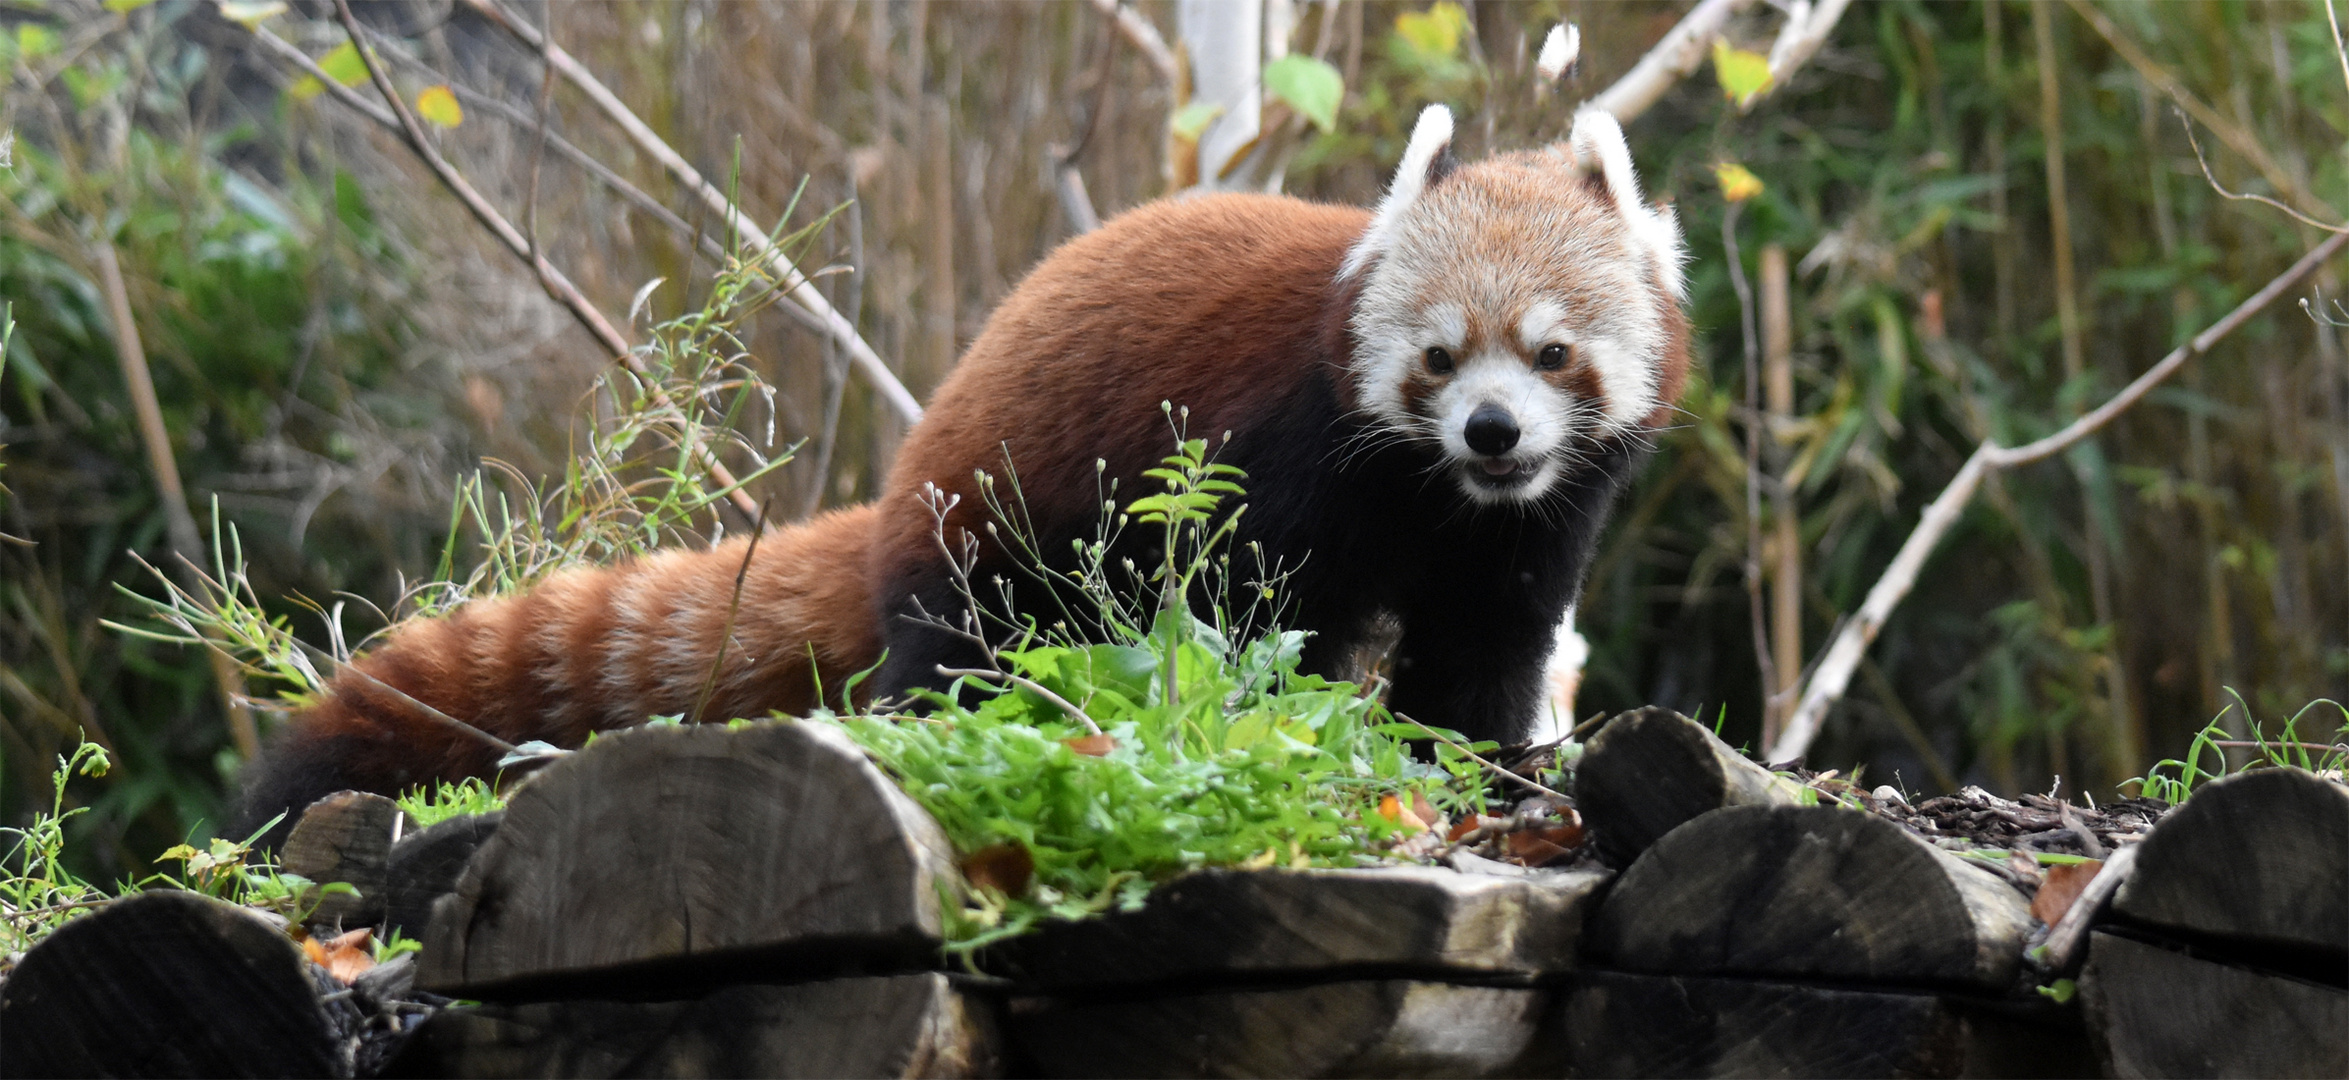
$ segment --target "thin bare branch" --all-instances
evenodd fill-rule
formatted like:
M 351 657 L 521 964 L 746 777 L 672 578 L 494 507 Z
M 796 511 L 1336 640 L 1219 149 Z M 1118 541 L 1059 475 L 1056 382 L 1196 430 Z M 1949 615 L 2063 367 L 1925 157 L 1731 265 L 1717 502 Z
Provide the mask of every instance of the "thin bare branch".
M 610 354 L 645 381 L 650 395 L 657 405 L 683 419 L 683 415 L 625 338 L 559 269 L 533 251 L 533 245 L 437 152 L 369 46 L 346 0 L 336 0 L 337 13 L 368 73 L 395 119 L 406 143 L 482 225 L 535 270 L 548 293 L 571 313 Z M 689 450 L 698 465 L 741 512 L 757 521 L 758 507 L 727 468 L 697 441 Z M 330 77 L 323 80 L 326 86 L 339 85 Z M 681 429 L 680 439 L 690 437 Z
M 2221 141 L 2252 164 L 2275 190 L 2317 217 L 2340 218 L 2340 212 L 2302 187 L 2268 152 L 2256 137 L 2195 96 L 2168 68 L 2156 62 L 2102 12 L 2084 0 L 2066 0 L 2072 10 L 2089 23 L 2099 36 L 2146 80 L 2220 137 Z
M 1842 696 L 1862 657 L 1897 604 L 1909 593 L 1927 556 L 1958 520 L 1960 513 L 1990 471 L 2039 461 L 2064 451 L 2102 429 L 2190 361 L 2199 358 L 2349 246 L 2349 233 L 2335 233 L 2219 320 L 2165 357 L 2107 402 L 2052 435 L 2009 449 L 1988 441 L 1979 446 L 1939 496 L 1927 506 L 1918 523 L 1855 616 L 1842 626 L 1807 684 L 1802 700 L 1782 733 L 1765 751 L 1766 761 L 1786 761 L 1805 756 L 1830 707 Z
M 592 102 L 642 150 L 727 221 L 738 242 L 751 248 L 771 268 L 788 297 L 815 316 L 887 403 L 908 423 L 919 420 L 923 409 L 896 374 L 761 228 L 628 108 L 583 65 L 525 21 L 506 12 L 495 0 L 463 0 L 466 6 L 496 24 L 534 51 Z
M 1587 107 L 1603 110 L 1625 125 L 1653 105 L 1666 91 L 1701 65 L 1709 54 L 1710 47 L 1731 17 L 1751 5 L 1753 0 L 1702 0 L 1623 76 L 1588 102 Z
M 1005 681 L 1038 694 L 1072 718 L 1078 720 L 1094 735 L 1102 734 L 1100 727 L 1082 709 L 1039 683 L 1012 673 L 985 669 L 951 668 L 940 665 L 936 669 L 939 674 L 948 677 L 966 677 L 992 681 Z
M 2236 201 L 2250 201 L 2260 203 L 2281 211 L 2303 224 L 2330 232 L 2349 231 L 2349 227 L 2332 224 L 2315 219 L 2280 201 L 2264 195 L 2230 190 L 2215 177 L 2197 137 L 2192 124 L 2183 111 L 2179 110 L 2178 115 L 2203 176 L 2210 187 L 2224 198 Z
M 1768 60 L 1771 79 L 1762 92 L 1747 100 L 1740 112 L 1747 112 L 1787 83 L 1791 76 L 1812 58 L 1823 45 L 1849 6 L 1850 0 L 1823 0 L 1815 5 L 1797 0 L 1772 48 Z
M 1168 86 L 1178 85 L 1182 80 L 1180 67 L 1174 53 L 1155 26 L 1147 18 L 1114 0 L 1092 0 L 1093 6 L 1112 21 L 1121 35 L 1144 55 Z

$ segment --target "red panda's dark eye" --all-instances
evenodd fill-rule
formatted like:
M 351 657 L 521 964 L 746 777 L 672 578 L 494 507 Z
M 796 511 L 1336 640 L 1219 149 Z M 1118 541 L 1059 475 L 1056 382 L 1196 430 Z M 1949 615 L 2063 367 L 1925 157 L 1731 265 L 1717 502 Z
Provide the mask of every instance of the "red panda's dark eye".
M 1454 362 L 1448 351 L 1440 347 L 1429 347 L 1425 352 L 1425 363 L 1430 371 L 1437 374 L 1449 374 L 1454 368 Z
M 1568 347 L 1562 344 L 1550 344 L 1541 349 L 1537 358 L 1537 366 L 1543 370 L 1557 370 L 1562 368 L 1568 356 Z

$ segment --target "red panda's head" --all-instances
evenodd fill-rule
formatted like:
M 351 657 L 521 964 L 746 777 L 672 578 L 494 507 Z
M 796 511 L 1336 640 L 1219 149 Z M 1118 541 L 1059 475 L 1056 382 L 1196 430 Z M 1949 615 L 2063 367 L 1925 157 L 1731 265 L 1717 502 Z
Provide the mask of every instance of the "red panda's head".
M 1449 153 L 1453 118 L 1443 106 L 1430 106 L 1418 120 L 1397 176 L 1367 231 L 1349 252 L 1339 276 L 1362 278 L 1350 324 L 1356 342 L 1351 364 L 1356 402 L 1384 430 L 1439 447 L 1456 483 L 1479 504 L 1539 499 L 1598 441 L 1637 436 L 1663 420 L 1677 395 L 1686 365 L 1682 239 L 1672 211 L 1642 202 L 1620 126 L 1607 113 L 1585 110 L 1563 143 L 1462 166 Z

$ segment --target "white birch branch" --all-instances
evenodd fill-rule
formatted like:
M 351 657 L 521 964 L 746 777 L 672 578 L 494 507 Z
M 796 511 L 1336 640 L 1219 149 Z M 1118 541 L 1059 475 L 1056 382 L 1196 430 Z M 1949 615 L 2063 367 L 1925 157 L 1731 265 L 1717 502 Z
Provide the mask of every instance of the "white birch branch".
M 579 62 L 524 21 L 508 14 L 493 0 L 464 0 L 466 6 L 501 26 L 516 39 L 542 54 L 545 62 L 590 99 L 643 152 L 655 160 L 727 222 L 740 241 L 766 260 L 790 298 L 816 317 L 888 405 L 909 423 L 919 420 L 923 409 L 897 376 L 853 327 L 771 241 L 763 230 L 662 139 Z
M 1114 0 L 1092 0 L 1093 6 L 1104 15 L 1111 18 L 1120 34 L 1144 55 L 1168 86 L 1180 85 L 1181 80 L 1180 67 L 1175 55 L 1155 26 L 1140 14 Z
M 1779 736 L 1764 752 L 1766 762 L 1786 762 L 1805 756 L 1830 707 L 1840 699 L 1866 651 L 1893 610 L 1912 588 L 1927 556 L 1952 527 L 1988 472 L 2047 459 L 2086 439 L 2133 406 L 2185 364 L 2202 356 L 2349 245 L 2349 232 L 2332 235 L 2224 317 L 2163 358 L 2100 407 L 2053 434 L 2011 449 L 1985 441 L 1931 504 L 1854 617 L 1845 622 L 1806 685 L 1801 701 Z
M 1619 123 L 1626 124 L 1650 107 L 1676 83 L 1690 74 L 1708 58 L 1711 44 L 1719 35 L 1730 17 L 1750 6 L 1754 0 L 1702 0 L 1624 75 L 1587 103 L 1587 107 L 1600 109 L 1614 116 Z

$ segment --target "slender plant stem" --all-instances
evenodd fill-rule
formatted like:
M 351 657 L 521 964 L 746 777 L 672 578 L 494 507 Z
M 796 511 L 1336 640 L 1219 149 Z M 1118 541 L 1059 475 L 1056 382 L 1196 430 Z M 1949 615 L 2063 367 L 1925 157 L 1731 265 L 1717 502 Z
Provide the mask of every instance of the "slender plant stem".
M 1015 674 L 985 669 L 949 668 L 942 665 L 936 668 L 939 674 L 950 677 L 969 677 L 992 681 L 1006 681 L 1039 695 L 1085 726 L 1092 735 L 1103 735 L 1101 728 L 1082 709 L 1041 684 Z

